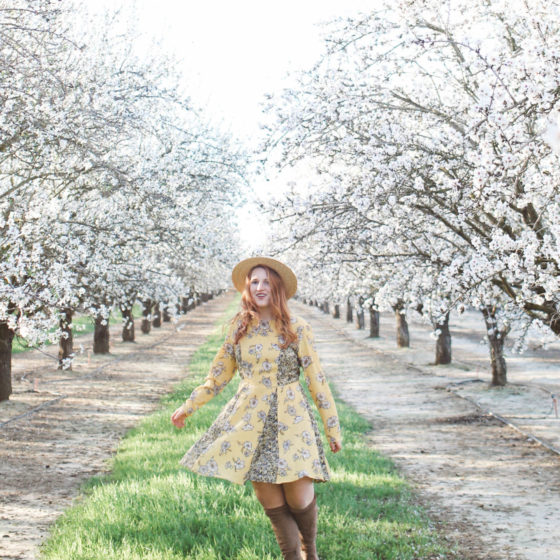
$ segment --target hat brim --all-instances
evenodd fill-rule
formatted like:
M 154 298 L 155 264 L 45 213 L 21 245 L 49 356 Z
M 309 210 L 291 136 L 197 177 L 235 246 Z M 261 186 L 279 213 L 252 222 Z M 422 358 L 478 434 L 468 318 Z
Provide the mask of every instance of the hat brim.
M 239 262 L 234 268 L 232 272 L 232 282 L 236 289 L 241 293 L 245 288 L 246 278 L 250 271 L 257 266 L 262 265 L 266 266 L 278 273 L 283 282 L 286 294 L 286 298 L 289 299 L 294 296 L 297 290 L 297 279 L 293 271 L 286 265 L 278 260 L 267 257 L 252 257 Z

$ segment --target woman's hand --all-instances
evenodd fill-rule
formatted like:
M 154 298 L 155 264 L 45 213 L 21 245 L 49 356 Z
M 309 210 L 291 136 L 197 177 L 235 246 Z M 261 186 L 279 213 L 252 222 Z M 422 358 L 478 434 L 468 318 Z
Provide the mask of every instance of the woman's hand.
M 172 414 L 171 418 L 171 422 L 178 428 L 183 428 L 185 424 L 186 415 L 181 407 L 180 407 Z
M 341 443 L 337 441 L 333 440 L 331 440 L 330 443 L 331 452 L 336 453 L 342 449 Z

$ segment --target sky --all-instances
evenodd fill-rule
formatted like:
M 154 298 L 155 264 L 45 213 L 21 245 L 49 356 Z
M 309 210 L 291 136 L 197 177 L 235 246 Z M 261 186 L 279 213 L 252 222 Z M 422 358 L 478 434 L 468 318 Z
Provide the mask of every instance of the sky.
M 284 0 L 280 2 L 269 2 L 261 0 L 198 0 L 120 0 L 126 14 L 134 6 L 137 30 L 145 35 L 146 46 L 156 42 L 157 47 L 172 55 L 185 79 L 185 89 L 196 106 L 201 106 L 213 122 L 240 139 L 251 148 L 256 147 L 262 120 L 262 105 L 266 94 L 278 91 L 291 84 L 289 73 L 310 68 L 320 57 L 323 47 L 321 24 L 339 17 L 346 17 L 370 11 L 375 4 L 372 0 Z M 261 246 L 261 231 L 266 229 L 266 219 L 259 216 L 255 206 L 250 201 L 239 214 L 242 240 L 249 252 Z M 262 178 L 255 178 L 252 187 L 261 196 L 281 190 L 292 177 L 283 176 L 267 182 Z M 82 0 L 90 7 L 95 6 L 94 10 L 114 9 L 119 3 L 115 0 Z
M 194 101 L 201 104 L 235 134 L 249 138 L 257 133 L 262 101 L 266 93 L 280 89 L 289 82 L 286 75 L 289 71 L 308 68 L 319 58 L 322 46 L 320 23 L 341 16 L 353 15 L 374 5 L 372 0 L 308 0 L 273 2 L 250 0 L 208 0 L 195 2 L 191 0 L 136 0 L 139 29 L 161 41 L 161 47 L 176 56 L 187 83 L 187 88 Z

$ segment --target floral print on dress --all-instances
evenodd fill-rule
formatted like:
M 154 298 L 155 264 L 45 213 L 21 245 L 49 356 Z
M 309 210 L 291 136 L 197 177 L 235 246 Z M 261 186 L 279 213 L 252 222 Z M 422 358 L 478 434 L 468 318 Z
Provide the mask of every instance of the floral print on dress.
M 243 432 L 244 431 L 250 431 L 254 430 L 254 427 L 252 423 L 251 424 L 252 417 L 251 413 L 246 413 L 243 417 L 242 419 L 244 423 L 242 427 Z
M 300 366 L 297 354 L 297 346 L 293 344 L 285 349 L 279 348 L 276 360 L 278 371 L 278 385 L 287 385 L 298 381 L 300 376 Z
M 279 459 L 278 464 L 278 474 L 281 476 L 285 477 L 288 475 L 288 471 L 292 469 L 289 467 L 289 463 L 284 459 Z
M 267 320 L 262 320 L 257 323 L 257 325 L 252 328 L 248 329 L 247 335 L 248 339 L 257 336 L 267 337 L 272 331 L 271 325 L 271 321 Z
M 245 360 L 238 359 L 240 377 L 243 379 L 251 379 L 253 376 L 253 369 L 254 365 L 250 362 Z
M 266 359 L 265 359 L 262 364 L 261 367 L 261 371 L 269 373 L 272 369 L 272 363 Z
M 327 419 L 327 427 L 330 428 L 334 428 L 338 426 L 338 417 L 336 416 L 332 416 Z
M 304 369 L 305 369 L 311 365 L 312 364 L 312 360 L 311 356 L 307 356 L 307 355 L 301 357 L 301 364 Z
M 305 460 L 311 457 L 310 451 L 304 448 L 301 448 L 299 451 L 301 457 Z
M 259 402 L 257 397 L 251 397 L 248 402 L 247 407 L 252 409 L 256 408 Z
M 272 483 L 276 481 L 279 465 L 278 442 L 278 418 L 277 399 L 273 397 L 267 417 L 261 434 L 258 441 L 251 466 L 247 474 L 247 480 Z
M 284 433 L 289 431 L 289 426 L 282 422 L 278 422 L 278 429 L 279 433 Z
M 249 354 L 250 354 L 254 355 L 258 363 L 259 360 L 260 361 L 262 355 L 263 345 L 261 344 L 256 344 L 249 347 Z
M 320 392 L 316 394 L 317 401 L 317 405 L 321 410 L 321 408 L 326 409 L 330 408 L 330 403 L 325 393 Z
M 200 474 L 213 477 L 218 476 L 219 472 L 218 465 L 216 461 L 212 458 L 205 464 L 201 465 L 200 470 Z
M 306 475 L 318 481 L 328 481 L 330 476 L 318 427 L 310 405 L 300 384 L 300 379 L 305 380 L 323 423 L 328 441 L 340 441 L 340 429 L 335 405 L 315 350 L 311 328 L 301 319 L 291 318 L 292 327 L 297 334 L 297 341 L 285 348 L 274 321 L 254 322 L 237 345 L 233 343 L 235 328 L 230 327 L 224 343 L 216 355 L 204 384 L 194 390 L 182 407 L 188 417 L 215 395 L 219 393 L 238 370 L 241 380 L 238 390 L 206 432 L 189 450 L 180 463 L 197 473 L 223 478 L 241 484 L 248 480 L 277 483 L 291 482 Z M 299 376 L 303 366 L 304 377 Z
M 241 446 L 242 450 L 242 454 L 246 457 L 248 457 L 252 455 L 253 451 L 253 443 L 250 441 L 244 441 Z
M 311 433 L 306 430 L 305 430 L 301 433 L 301 437 L 304 443 L 309 446 L 310 444 L 311 446 L 313 441 Z

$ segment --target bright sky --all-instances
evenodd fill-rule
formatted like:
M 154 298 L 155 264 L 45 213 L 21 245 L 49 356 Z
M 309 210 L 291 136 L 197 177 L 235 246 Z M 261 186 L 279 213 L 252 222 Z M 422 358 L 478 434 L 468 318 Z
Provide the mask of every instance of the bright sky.
M 265 0 L 135 0 L 139 30 L 160 43 L 161 48 L 178 60 L 179 69 L 186 79 L 186 90 L 196 105 L 204 106 L 213 120 L 253 147 L 262 121 L 262 104 L 266 93 L 277 91 L 290 84 L 287 72 L 308 69 L 319 57 L 323 47 L 320 23 L 369 11 L 375 3 L 371 0 L 284 0 L 280 2 L 269 2 Z M 261 231 L 266 228 L 266 221 L 257 215 L 256 209 L 249 204 L 239 216 L 242 236 L 249 251 L 262 246 Z M 96 10 L 102 10 L 104 4 L 113 8 L 119 3 L 114 0 L 81 0 Z M 270 188 L 270 184 L 253 185 L 260 193 Z M 279 179 L 272 188 L 279 189 L 288 179 Z M 120 0 L 126 11 L 132 6 L 130 0 Z
M 260 0 L 206 0 L 202 1 L 182 0 L 136 0 L 141 30 L 162 40 L 162 48 L 171 52 L 179 59 L 188 82 L 187 87 L 196 101 L 206 106 L 215 117 L 221 119 L 237 135 L 250 136 L 256 133 L 261 112 L 260 104 L 265 93 L 282 88 L 286 83 L 287 71 L 307 68 L 317 60 L 322 47 L 318 23 L 341 16 L 353 15 L 372 7 L 372 0 L 284 0 L 280 3 Z

